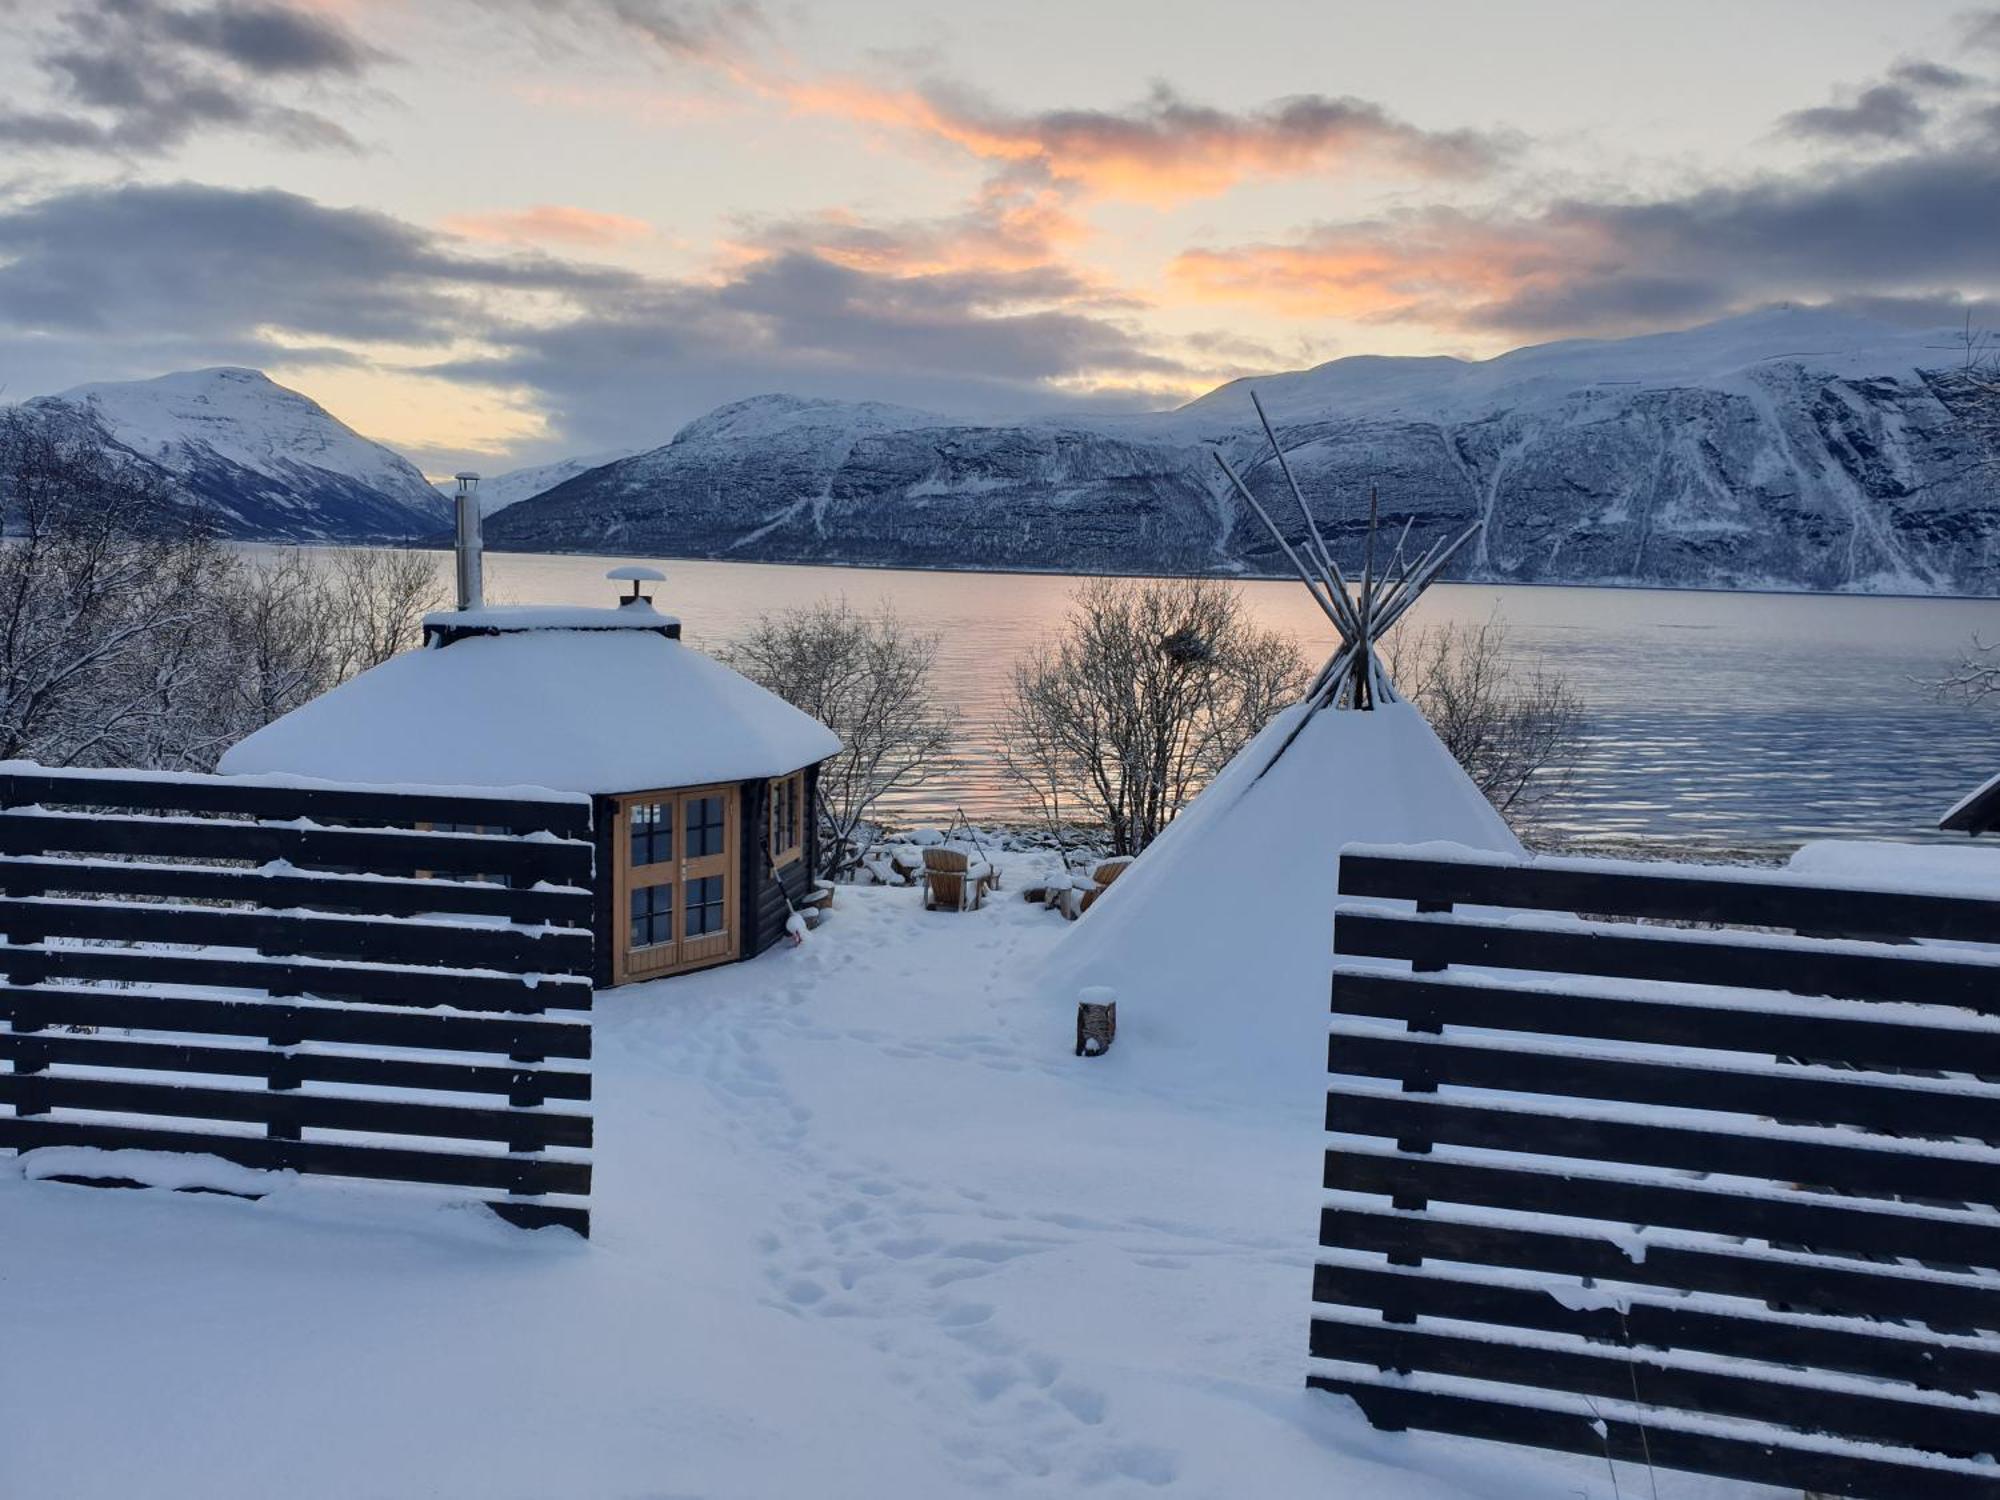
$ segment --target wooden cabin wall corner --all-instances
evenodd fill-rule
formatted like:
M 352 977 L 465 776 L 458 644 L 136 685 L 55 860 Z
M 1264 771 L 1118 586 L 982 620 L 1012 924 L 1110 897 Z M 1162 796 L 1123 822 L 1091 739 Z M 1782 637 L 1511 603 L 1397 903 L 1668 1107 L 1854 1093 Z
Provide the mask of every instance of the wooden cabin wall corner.
M 592 973 L 593 983 L 600 988 L 609 988 L 614 982 L 614 958 L 616 946 L 623 938 L 614 906 L 616 804 L 610 796 L 596 795 L 592 799 L 595 864 L 593 887 L 595 941 Z

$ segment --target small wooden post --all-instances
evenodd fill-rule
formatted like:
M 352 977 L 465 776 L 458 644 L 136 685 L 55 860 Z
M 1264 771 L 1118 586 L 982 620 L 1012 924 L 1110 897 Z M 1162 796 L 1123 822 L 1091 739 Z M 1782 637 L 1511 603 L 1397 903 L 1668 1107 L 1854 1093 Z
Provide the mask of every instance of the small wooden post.
M 1107 986 L 1091 986 L 1080 989 L 1077 1016 L 1076 1055 L 1080 1057 L 1098 1057 L 1108 1051 L 1116 1035 L 1116 990 Z

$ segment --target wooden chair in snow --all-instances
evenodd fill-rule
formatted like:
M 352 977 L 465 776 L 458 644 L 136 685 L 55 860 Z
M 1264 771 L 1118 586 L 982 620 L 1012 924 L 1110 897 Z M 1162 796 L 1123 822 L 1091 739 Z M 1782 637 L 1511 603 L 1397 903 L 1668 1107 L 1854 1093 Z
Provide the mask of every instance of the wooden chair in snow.
M 923 849 L 925 905 L 926 910 L 966 911 L 979 909 L 992 880 L 992 866 L 963 848 L 941 845 Z

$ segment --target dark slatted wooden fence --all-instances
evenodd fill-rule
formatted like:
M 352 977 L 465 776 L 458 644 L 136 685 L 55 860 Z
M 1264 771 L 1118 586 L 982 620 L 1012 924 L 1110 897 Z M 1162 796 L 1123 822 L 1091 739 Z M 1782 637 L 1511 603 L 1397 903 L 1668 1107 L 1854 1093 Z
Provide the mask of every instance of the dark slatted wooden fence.
M 0 766 L 0 935 L 0 1148 L 71 1146 L 207 1153 L 247 1167 L 475 1188 L 510 1222 L 588 1230 L 592 880 L 591 810 L 587 798 L 462 795 L 219 777 L 69 771 Z
M 1776 873 L 1556 860 L 1455 863 L 1384 851 L 1348 853 L 1339 872 L 1344 903 L 1338 915 L 1322 1218 L 1309 1384 L 1353 1397 L 1376 1426 L 1442 1430 L 1844 1496 L 2000 1497 L 2000 1376 L 2000 955 L 1962 944 L 2000 944 L 2000 902 L 1828 888 Z

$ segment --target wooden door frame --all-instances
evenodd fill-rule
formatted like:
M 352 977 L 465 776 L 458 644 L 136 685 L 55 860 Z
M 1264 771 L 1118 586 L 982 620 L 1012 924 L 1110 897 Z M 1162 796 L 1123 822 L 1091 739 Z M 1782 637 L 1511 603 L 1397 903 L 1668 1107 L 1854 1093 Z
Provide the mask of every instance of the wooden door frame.
M 609 795 L 611 869 L 611 983 L 615 985 L 665 977 L 734 960 L 743 949 L 741 858 L 741 784 L 732 782 L 689 787 L 669 787 Z M 666 884 L 674 886 L 672 962 L 634 974 L 632 960 L 636 951 L 652 952 L 666 943 L 635 951 L 630 942 L 630 897 L 635 889 Z M 727 940 L 717 948 L 706 934 L 691 941 L 707 944 L 698 957 L 684 958 L 680 953 L 690 942 L 684 931 L 687 918 L 686 884 L 691 879 L 719 875 L 724 881 L 724 933 L 716 936 Z M 658 866 L 633 866 L 628 807 L 648 803 L 672 803 L 674 810 L 672 857 Z M 723 850 L 719 853 L 691 858 L 686 853 L 687 821 L 683 811 L 689 802 L 709 796 L 723 799 Z M 634 880 L 639 871 L 664 871 L 650 878 Z M 714 866 L 691 873 L 689 865 Z

